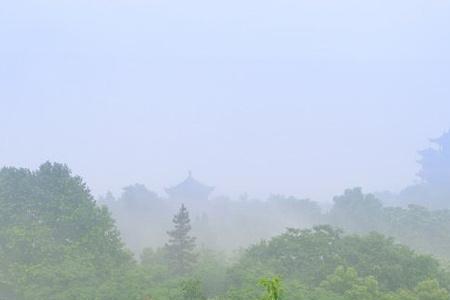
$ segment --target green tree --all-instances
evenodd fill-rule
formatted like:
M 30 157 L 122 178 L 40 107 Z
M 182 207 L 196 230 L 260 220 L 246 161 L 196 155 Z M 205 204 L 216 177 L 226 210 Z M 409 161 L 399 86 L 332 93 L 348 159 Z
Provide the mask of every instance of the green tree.
M 183 203 L 178 213 L 173 217 L 174 229 L 166 233 L 169 235 L 169 242 L 165 245 L 166 255 L 170 266 L 173 272 L 177 275 L 184 275 L 191 271 L 193 266 L 196 261 L 196 254 L 194 253 L 195 245 L 195 237 L 191 237 L 189 234 L 191 230 L 189 212 Z
M 322 282 L 320 286 L 328 291 L 331 291 L 339 295 L 343 295 L 346 299 L 351 300 L 378 300 L 380 297 L 380 295 L 378 287 L 378 283 L 375 278 L 371 276 L 364 278 L 359 277 L 355 269 L 351 268 L 347 268 L 340 266 L 336 269 L 334 274 L 328 276 L 326 280 Z
M 116 299 L 113 290 L 118 287 L 122 277 L 132 265 L 131 257 L 124 248 L 109 212 L 103 207 L 97 206 L 84 182 L 77 176 L 73 176 L 67 166 L 60 164 L 44 163 L 36 172 L 25 169 L 5 168 L 0 171 L 0 281 L 10 289 L 9 293 L 16 294 L 18 299 L 48 300 L 95 299 Z
M 449 292 L 445 289 L 441 288 L 439 282 L 436 280 L 427 280 L 418 284 L 418 285 L 415 290 L 415 294 L 417 295 L 417 299 L 420 300 L 449 300 L 450 298 Z
M 341 231 L 328 226 L 318 226 L 311 229 L 290 229 L 285 233 L 268 241 L 264 241 L 247 249 L 238 262 L 229 270 L 229 285 L 238 288 L 244 288 L 260 277 L 275 274 L 283 277 L 286 283 L 292 280 L 296 280 L 310 287 L 316 287 L 330 275 L 340 266 L 353 268 L 362 277 L 373 277 L 378 282 L 380 290 L 393 291 L 400 289 L 413 289 L 418 283 L 430 278 L 436 278 L 444 287 L 448 287 L 449 281 L 436 260 L 431 257 L 417 254 L 406 247 L 397 244 L 391 239 L 375 233 L 364 236 L 350 235 L 343 235 Z
M 281 280 L 279 277 L 275 277 L 270 279 L 264 278 L 260 280 L 260 284 L 266 289 L 266 292 L 262 299 L 263 300 L 279 300 L 281 296 L 281 290 L 282 292 L 281 284 Z
M 181 285 L 182 297 L 183 300 L 205 300 L 206 298 L 203 293 L 202 286 L 200 281 L 195 279 L 187 279 L 189 280 L 184 280 Z

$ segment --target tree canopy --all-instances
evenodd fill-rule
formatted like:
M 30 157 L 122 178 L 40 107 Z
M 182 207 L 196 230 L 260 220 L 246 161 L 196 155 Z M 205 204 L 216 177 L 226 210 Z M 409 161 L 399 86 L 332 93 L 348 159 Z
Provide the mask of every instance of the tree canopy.
M 4 168 L 0 172 L 0 277 L 2 281 L 17 298 L 38 300 L 43 299 L 78 299 L 92 295 L 98 295 L 99 299 L 111 297 L 103 292 L 113 287 L 114 279 L 130 266 L 132 261 L 120 239 L 119 234 L 106 208 L 98 207 L 86 186 L 80 177 L 73 176 L 66 165 L 45 163 L 36 171 L 32 172 L 26 169 Z
M 36 171 L 14 168 L 0 169 L 0 299 L 17 300 L 205 300 L 393 300 L 449 300 L 450 276 L 443 261 L 449 250 L 450 211 L 431 211 L 422 207 L 396 208 L 384 207 L 375 196 L 363 194 L 361 189 L 351 189 L 334 199 L 334 205 L 328 213 L 322 214 L 313 202 L 275 195 L 267 203 L 251 202 L 242 204 L 246 208 L 255 203 L 257 207 L 277 211 L 287 210 L 286 218 L 302 218 L 307 215 L 343 228 L 344 230 L 328 225 L 320 225 L 305 229 L 289 228 L 283 233 L 261 241 L 232 255 L 197 246 L 188 210 L 183 204 L 173 218 L 173 229 L 168 231 L 169 241 L 164 247 L 143 250 L 140 261 L 135 261 L 124 245 L 108 209 L 96 203 L 85 183 L 63 164 L 45 163 Z M 124 194 L 136 210 L 149 205 L 147 199 L 153 199 L 156 205 L 160 199 L 142 186 L 131 186 Z M 431 252 L 442 257 L 440 261 L 398 243 L 410 245 L 423 253 Z M 273 223 L 270 214 L 263 214 L 267 219 L 258 221 Z

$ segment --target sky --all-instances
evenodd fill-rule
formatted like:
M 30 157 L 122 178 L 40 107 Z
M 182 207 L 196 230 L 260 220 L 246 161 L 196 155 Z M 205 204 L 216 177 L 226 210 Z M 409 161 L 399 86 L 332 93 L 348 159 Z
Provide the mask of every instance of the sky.
M 368 192 L 391 190 L 395 192 L 416 181 L 418 151 L 429 146 L 429 139 L 438 136 L 450 128 L 450 1 L 440 0 L 357 1 L 247 0 L 208 1 L 204 0 L 57 0 L 0 0 L 0 166 L 36 168 L 47 160 L 65 163 L 86 181 L 95 196 L 110 190 L 117 194 L 126 184 L 141 183 L 163 195 L 164 188 L 179 183 L 191 169 L 194 177 L 206 184 L 216 186 L 215 195 L 266 197 L 271 194 L 283 194 L 327 202 L 347 188 L 359 186 Z

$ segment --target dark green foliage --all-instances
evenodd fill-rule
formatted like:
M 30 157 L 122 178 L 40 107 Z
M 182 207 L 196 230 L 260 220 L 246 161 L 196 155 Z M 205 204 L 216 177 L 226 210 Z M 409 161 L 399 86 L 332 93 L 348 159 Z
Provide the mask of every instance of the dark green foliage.
M 277 197 L 263 204 L 293 219 L 302 218 L 306 209 L 310 214 L 364 235 L 344 235 L 343 231 L 327 225 L 317 226 L 310 229 L 288 229 L 285 233 L 259 243 L 243 251 L 230 262 L 225 255 L 202 248 L 195 250 L 195 238 L 190 236 L 191 229 L 188 210 L 183 206 L 173 219 L 174 229 L 168 232 L 170 239 L 166 246 L 156 250 L 146 249 L 142 252 L 140 264 L 135 263 L 124 247 L 107 209 L 97 206 L 85 184 L 64 165 L 46 163 L 34 172 L 25 169 L 5 168 L 0 171 L 0 299 L 21 300 L 262 300 L 449 300 L 450 277 L 432 257 L 419 254 L 374 231 L 389 233 L 399 241 L 425 251 L 433 250 L 443 256 L 447 255 L 450 213 L 446 211 L 430 211 L 413 205 L 407 209 L 383 207 L 375 197 L 362 194 L 360 189 L 350 190 L 335 199 L 335 204 L 328 215 L 321 215 L 313 204 L 305 200 Z M 126 191 L 131 206 L 138 210 L 147 205 L 146 200 L 157 197 L 140 186 L 135 186 Z M 274 219 L 268 218 L 270 226 Z
M 281 281 L 279 277 L 275 277 L 270 279 L 264 278 L 260 279 L 260 284 L 265 288 L 266 292 L 267 293 L 263 296 L 262 300 L 278 300 L 280 299 L 282 290 L 281 285 Z
M 114 288 L 113 282 L 121 277 L 131 265 L 131 258 L 123 248 L 119 235 L 107 210 L 97 206 L 81 178 L 71 175 L 70 171 L 65 165 L 45 163 L 35 173 L 25 169 L 5 168 L 0 171 L 0 278 L 19 299 L 48 300 L 55 299 L 87 299 L 88 295 L 95 295 L 99 299 L 115 299 L 103 293 Z M 108 289 L 101 288 L 108 285 Z
M 195 238 L 190 236 L 189 234 L 191 230 L 190 220 L 188 211 L 184 205 L 182 205 L 178 213 L 173 217 L 174 229 L 167 232 L 170 238 L 165 247 L 166 256 L 173 273 L 177 275 L 184 275 L 191 271 L 196 259 L 196 255 L 193 251 L 195 247 Z
M 427 256 L 418 255 L 407 248 L 396 244 L 391 240 L 377 234 L 371 234 L 365 237 L 353 236 L 344 236 L 340 231 L 327 226 L 318 226 L 311 230 L 303 230 L 291 229 L 286 233 L 267 242 L 263 242 L 248 249 L 237 265 L 232 269 L 230 274 L 231 286 L 242 287 L 247 282 L 256 280 L 255 275 L 260 274 L 276 274 L 287 280 L 297 280 L 309 286 L 317 287 L 322 282 L 340 266 L 351 267 L 362 276 L 371 276 L 377 280 L 381 290 L 394 291 L 400 288 L 413 288 L 420 282 L 429 278 L 444 278 L 443 273 L 439 268 L 437 261 Z M 448 281 L 443 281 L 446 285 Z

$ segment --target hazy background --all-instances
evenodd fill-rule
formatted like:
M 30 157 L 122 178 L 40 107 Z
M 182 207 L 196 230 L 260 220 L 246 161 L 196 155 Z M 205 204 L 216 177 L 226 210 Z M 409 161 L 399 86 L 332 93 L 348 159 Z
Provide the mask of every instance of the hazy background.
M 96 195 L 111 190 L 118 193 L 124 185 L 139 182 L 158 192 L 181 181 L 191 169 L 196 178 L 217 188 L 216 194 L 238 195 L 247 191 L 252 196 L 264 197 L 271 193 L 283 193 L 324 201 L 352 186 L 362 186 L 366 191 L 399 190 L 415 180 L 417 151 L 429 146 L 428 138 L 440 136 L 450 125 L 450 1 L 239 1 L 235 0 L 219 1 L 117 1 L 52 1 L 0 1 L 0 164 L 35 168 L 46 160 L 64 162 L 85 179 Z

